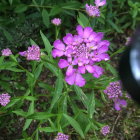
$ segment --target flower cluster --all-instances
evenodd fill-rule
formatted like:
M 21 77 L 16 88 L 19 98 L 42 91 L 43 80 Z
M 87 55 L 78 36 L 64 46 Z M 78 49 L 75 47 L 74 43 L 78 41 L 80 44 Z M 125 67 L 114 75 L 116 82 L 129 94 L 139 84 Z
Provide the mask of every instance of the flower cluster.
M 2 106 L 6 106 L 10 101 L 10 97 L 11 98 L 8 93 L 2 93 L 0 96 L 0 103 Z
M 96 64 L 95 66 L 96 62 L 101 62 L 99 61 L 105 60 L 105 61 L 109 60 L 109 55 L 106 53 L 110 44 L 109 41 L 105 40 L 101 40 L 103 39 L 103 33 L 101 32 L 97 32 L 99 33 L 94 32 L 92 28 L 90 27 L 86 27 L 84 28 L 80 25 L 78 25 L 76 29 L 77 33 L 76 35 L 72 35 L 71 33 L 65 34 L 67 35 L 63 37 L 63 41 L 59 40 L 56 40 L 53 45 L 54 45 L 54 49 L 52 50 L 52 54 L 54 58 L 57 57 L 62 57 L 59 61 L 58 65 L 61 69 L 67 67 L 66 76 L 66 78 L 65 79 L 68 84 L 72 85 L 76 85 L 80 87 L 84 86 L 86 82 L 84 78 L 83 78 L 81 74 L 85 74 L 87 72 L 91 73 L 94 77 L 99 78 L 103 73 L 103 68 L 97 65 Z
M 126 107 L 127 106 L 127 102 L 124 100 L 119 98 L 122 97 L 121 85 L 120 81 L 115 81 L 117 82 L 111 82 L 108 87 L 104 90 L 104 93 L 108 95 L 108 98 L 113 100 L 114 102 L 114 107 L 117 111 L 121 110 L 121 107 Z
M 8 56 L 12 54 L 11 50 L 8 48 L 4 49 L 0 52 L 2 52 L 2 56 Z
M 55 18 L 51 20 L 52 24 L 53 24 L 57 26 L 59 26 L 61 23 L 61 19 L 59 18 Z
M 69 136 L 62 133 L 58 133 L 55 139 L 53 140 L 68 140 L 69 138 Z
M 106 0 L 95 0 L 95 6 L 86 4 L 85 6 L 86 12 L 89 16 L 93 17 L 97 17 L 100 16 L 100 12 L 99 8 L 100 6 L 104 6 L 106 4 Z
M 110 134 L 110 127 L 107 125 L 103 127 L 102 127 L 101 132 L 105 137 L 109 132 Z
M 40 48 L 38 46 L 32 45 L 30 48 L 29 46 L 27 51 L 19 52 L 20 55 L 26 57 L 27 60 L 34 60 L 39 61 L 40 59 Z

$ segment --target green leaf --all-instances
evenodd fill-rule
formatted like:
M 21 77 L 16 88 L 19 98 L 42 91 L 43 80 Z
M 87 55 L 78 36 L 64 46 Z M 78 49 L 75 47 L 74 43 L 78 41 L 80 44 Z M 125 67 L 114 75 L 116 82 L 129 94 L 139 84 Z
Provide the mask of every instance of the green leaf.
M 43 21 L 44 25 L 48 28 L 50 23 L 48 11 L 47 13 L 47 10 L 43 9 L 42 14 Z
M 11 111 L 17 115 L 24 117 L 28 116 L 27 115 L 27 112 L 25 112 L 21 109 L 19 110 Z
M 45 35 L 44 35 L 42 31 L 40 31 L 41 36 L 45 46 L 45 50 L 47 51 L 48 55 L 51 55 L 52 47 L 49 41 Z
M 61 13 L 62 9 L 60 6 L 54 6 L 51 10 L 49 15 L 52 16 L 54 16 Z
M 51 127 L 45 127 L 43 128 L 39 128 L 39 131 L 43 132 L 41 131 L 46 132 L 57 132 L 59 130 Z
M 93 115 L 95 111 L 95 99 L 94 92 L 92 92 L 88 99 L 88 106 L 87 107 L 90 118 L 92 119 Z
M 110 65 L 109 63 L 105 63 L 106 67 L 106 69 L 110 71 L 114 76 L 118 76 L 118 73 L 115 68 Z
M 10 5 L 12 5 L 13 1 L 14 0 L 9 0 Z
M 13 99 L 10 101 L 11 102 L 7 104 L 5 108 L 9 108 L 13 106 L 21 100 L 20 98 L 17 98 Z
M 56 81 L 54 94 L 53 99 L 51 105 L 50 110 L 52 110 L 54 106 L 59 99 L 62 94 L 63 88 L 63 80 L 61 72 L 59 72 L 59 75 Z
M 34 102 L 33 100 L 30 104 L 27 115 L 30 115 L 34 113 Z M 23 130 L 24 131 L 29 127 L 32 121 L 32 119 L 27 119 L 24 125 Z
M 33 5 L 36 5 L 37 10 L 40 12 L 39 4 L 34 0 L 31 1 L 35 4 Z
M 69 1 L 67 2 L 62 4 L 62 8 L 68 9 L 75 8 L 80 8 L 82 4 L 80 2 L 76 1 Z
M 38 46 L 36 42 L 34 40 L 30 39 L 30 43 L 31 45 L 35 45 Z
M 12 67 L 10 68 L 5 68 L 5 70 L 7 70 L 15 72 L 24 72 L 26 71 L 13 67 L 15 68 Z
M 84 134 L 79 124 L 76 120 L 69 116 L 65 114 L 63 114 L 63 115 L 74 129 L 78 132 L 76 133 L 79 133 L 82 138 L 85 138 Z
M 3 32 L 4 35 L 8 41 L 12 42 L 13 41 L 13 37 L 12 36 L 9 32 L 4 29 Z
M 33 101 L 37 100 L 37 98 L 32 96 L 24 96 L 24 99 L 31 101 Z
M 34 72 L 34 75 L 35 79 L 38 79 L 42 71 L 43 65 L 43 63 L 40 63 L 37 67 Z
M 47 83 L 40 82 L 38 83 L 39 87 L 44 88 L 46 90 L 50 91 L 54 91 L 53 86 L 52 85 L 48 85 Z
M 74 89 L 76 93 L 79 98 L 80 102 L 81 100 L 82 102 L 87 109 L 88 99 L 86 95 L 85 95 L 81 88 L 75 85 L 74 84 Z
M 86 27 L 91 25 L 89 25 L 90 23 L 88 19 L 83 13 L 79 12 L 78 11 L 79 15 L 77 19 L 78 22 L 81 26 Z
M 57 67 L 49 63 L 45 62 L 44 61 L 44 66 L 50 70 L 54 75 L 58 77 L 58 75 L 59 71 Z
M 0 70 L 2 70 L 6 69 L 11 68 L 17 65 L 17 63 L 10 61 L 6 62 L 5 62 L 1 64 L 0 65 Z
M 24 4 L 21 4 L 17 6 L 14 11 L 16 13 L 22 13 L 26 11 L 28 7 L 28 6 Z
M 53 114 L 46 112 L 37 112 L 33 114 L 28 116 L 27 118 L 30 119 L 41 120 L 45 119 L 46 121 L 49 117 L 50 118 L 58 115 L 54 114 Z
M 119 33 L 123 33 L 123 31 L 112 21 L 108 19 L 107 21 L 112 27 L 113 28 Z

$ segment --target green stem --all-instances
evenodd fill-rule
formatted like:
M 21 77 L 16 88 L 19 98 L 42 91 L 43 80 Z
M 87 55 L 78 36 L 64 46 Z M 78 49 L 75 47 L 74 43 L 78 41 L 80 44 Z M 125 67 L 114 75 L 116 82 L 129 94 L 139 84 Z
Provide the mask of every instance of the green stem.
M 35 5 L 29 5 L 27 6 L 32 7 L 45 8 L 50 8 L 51 9 L 55 7 L 53 6 L 47 6 Z M 60 7 L 63 9 L 72 10 L 80 11 L 84 11 L 86 10 L 73 8 L 67 7 Z

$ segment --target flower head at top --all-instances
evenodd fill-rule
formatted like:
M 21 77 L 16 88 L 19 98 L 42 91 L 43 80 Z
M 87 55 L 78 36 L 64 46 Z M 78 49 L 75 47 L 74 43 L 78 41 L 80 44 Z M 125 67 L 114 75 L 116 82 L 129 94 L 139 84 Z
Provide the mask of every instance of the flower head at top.
M 0 52 L 2 52 L 2 56 L 8 56 L 12 54 L 11 50 L 8 48 L 4 49 Z
M 2 106 L 6 106 L 10 101 L 10 97 L 11 98 L 9 94 L 7 93 L 2 93 L 0 96 L 0 103 Z
M 99 17 L 100 15 L 100 11 L 99 7 L 104 6 L 106 4 L 106 0 L 95 0 L 95 6 L 94 6 L 90 4 L 91 5 L 86 4 L 85 6 L 86 12 L 89 16 L 94 17 Z
M 40 52 L 40 48 L 38 46 L 32 45 L 30 48 L 29 46 L 27 51 L 19 52 L 20 55 L 26 57 L 27 60 L 32 60 L 39 61 L 40 59 L 40 54 L 41 56 Z
M 105 137 L 109 132 L 110 134 L 110 127 L 107 125 L 103 127 L 102 127 L 101 132 Z
M 57 57 L 62 57 L 59 61 L 58 65 L 61 69 L 66 68 L 67 68 L 66 72 L 66 76 L 65 79 L 68 84 L 72 85 L 76 85 L 81 87 L 85 85 L 86 81 L 85 80 L 82 76 L 82 74 L 84 74 L 87 72 L 92 74 L 95 78 L 99 78 L 103 73 L 104 70 L 98 65 L 96 65 L 96 62 L 105 61 L 109 60 L 109 55 L 107 54 L 108 48 L 110 44 L 109 41 L 105 40 L 102 40 L 103 36 L 103 33 L 99 32 L 99 33 L 94 32 L 92 28 L 90 27 L 86 27 L 84 28 L 80 25 L 78 25 L 76 29 L 77 33 L 78 34 L 72 35 L 71 33 L 67 33 L 66 36 L 63 37 L 63 41 L 61 40 L 55 40 L 53 45 L 54 47 L 54 49 L 52 51 L 52 55 L 54 58 Z
M 61 19 L 59 18 L 55 18 L 51 20 L 52 24 L 53 24 L 57 26 L 59 26 L 61 23 Z
M 90 5 L 86 4 L 85 6 L 86 12 L 89 16 L 94 17 L 99 17 L 100 15 L 100 11 L 97 6 Z
M 58 133 L 55 139 L 53 140 L 68 140 L 69 138 L 69 136 L 62 133 Z
M 97 7 L 104 6 L 106 4 L 106 0 L 95 0 L 95 4 Z

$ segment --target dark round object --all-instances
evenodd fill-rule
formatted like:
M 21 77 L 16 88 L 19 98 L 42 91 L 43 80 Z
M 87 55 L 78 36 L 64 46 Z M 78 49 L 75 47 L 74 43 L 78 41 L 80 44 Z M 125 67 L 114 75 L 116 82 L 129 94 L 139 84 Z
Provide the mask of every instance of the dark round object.
M 125 89 L 126 89 L 133 99 L 139 103 L 140 103 L 140 28 L 138 28 L 134 35 L 130 44 L 130 47 L 125 51 L 120 60 L 119 69 L 119 74 L 123 85 Z

